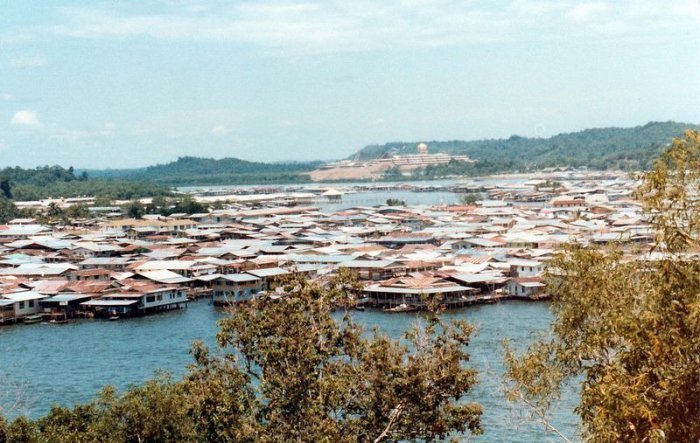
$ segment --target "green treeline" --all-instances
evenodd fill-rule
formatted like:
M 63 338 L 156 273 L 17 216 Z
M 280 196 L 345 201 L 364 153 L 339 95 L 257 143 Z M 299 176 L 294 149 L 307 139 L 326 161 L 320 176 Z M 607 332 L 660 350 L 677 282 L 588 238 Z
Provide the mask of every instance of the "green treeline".
M 317 168 L 322 162 L 305 162 L 271 163 L 252 162 L 233 158 L 216 159 L 185 156 L 173 162 L 136 169 L 108 170 L 89 171 L 90 177 L 101 178 L 115 178 L 133 180 L 143 180 L 175 186 L 202 185 L 267 184 L 284 183 L 301 183 L 310 181 L 309 176 L 303 173 L 309 172 Z
M 169 188 L 159 184 L 146 181 L 108 180 L 88 180 L 83 182 L 55 182 L 45 186 L 29 185 L 19 185 L 13 186 L 13 195 L 15 200 L 20 201 L 36 200 L 44 198 L 76 197 L 87 196 L 113 200 L 128 200 L 161 195 L 171 195 Z
M 444 152 L 457 155 L 467 155 L 477 163 L 454 162 L 444 165 L 432 165 L 405 176 L 396 168 L 387 171 L 383 180 L 430 179 L 448 176 L 473 176 L 507 172 L 523 172 L 556 166 L 587 167 L 593 169 L 647 170 L 653 161 L 668 145 L 673 137 L 682 136 L 684 130 L 700 127 L 696 125 L 672 122 L 651 122 L 645 125 L 632 128 L 599 128 L 558 135 L 548 138 L 530 138 L 515 136 L 506 139 L 466 141 L 458 140 L 429 142 L 430 152 Z M 57 166 L 32 169 L 6 168 L 0 171 L 0 178 L 9 177 L 14 189 L 14 199 L 24 200 L 48 197 L 91 195 L 116 199 L 130 199 L 144 196 L 165 195 L 169 186 L 272 184 L 306 183 L 311 181 L 308 173 L 318 167 L 322 162 L 263 163 L 246 161 L 234 158 L 215 159 L 184 156 L 173 162 L 135 169 L 88 170 L 76 175 L 72 168 L 65 169 Z M 410 154 L 415 152 L 416 142 L 394 142 L 381 145 L 369 145 L 352 157 L 361 160 L 369 160 L 388 154 Z
M 146 181 L 93 179 L 85 171 L 77 175 L 73 167 L 65 168 L 58 166 L 44 166 L 35 168 L 6 167 L 0 170 L 0 197 L 19 201 L 36 200 L 44 198 L 75 197 L 90 196 L 113 200 L 124 200 L 161 195 L 171 195 L 170 191 L 166 186 Z
M 673 137 L 681 136 L 684 130 L 700 126 L 673 122 L 653 122 L 633 128 L 599 128 L 545 138 L 529 138 L 514 136 L 507 139 L 493 140 L 429 142 L 430 151 L 471 156 L 477 163 L 453 162 L 443 165 L 432 165 L 405 176 L 396 167 L 387 171 L 383 180 L 430 179 L 449 176 L 473 176 L 507 172 L 522 172 L 555 166 L 587 167 L 593 169 L 646 170 L 670 142 Z M 307 173 L 317 168 L 321 162 L 260 163 L 228 158 L 218 160 L 187 156 L 173 162 L 137 169 L 102 170 L 75 172 L 72 167 L 46 166 L 30 169 L 10 167 L 0 170 L 0 197 L 12 200 L 35 200 L 48 197 L 66 197 L 93 196 L 104 199 L 121 200 L 170 194 L 169 186 L 306 183 L 311 181 Z M 387 154 L 407 154 L 415 152 L 416 143 L 393 143 L 367 146 L 356 155 L 362 161 Z
M 459 140 L 427 142 L 431 152 L 443 152 L 456 155 L 467 155 L 478 163 L 474 165 L 457 164 L 429 168 L 422 174 L 425 178 L 451 174 L 482 175 L 490 173 L 524 171 L 559 166 L 587 167 L 594 169 L 646 170 L 651 166 L 651 162 L 669 145 L 673 137 L 681 137 L 685 129 L 700 129 L 699 125 L 670 122 L 651 122 L 645 125 L 629 128 L 598 128 L 557 135 L 547 138 L 528 138 L 515 135 L 507 139 L 464 141 Z M 362 160 L 376 158 L 389 153 L 405 155 L 415 153 L 417 142 L 393 142 L 388 144 L 367 146 L 356 155 Z
M 34 217 L 38 215 L 29 210 L 20 210 L 14 205 L 13 201 L 31 201 L 49 198 L 94 197 L 102 204 L 110 205 L 113 200 L 132 200 L 146 197 L 169 196 L 173 195 L 169 188 L 161 184 L 146 181 L 93 179 L 85 171 L 77 175 L 73 167 L 65 168 L 58 166 L 44 166 L 35 168 L 6 167 L 0 170 L 0 223 L 19 217 Z

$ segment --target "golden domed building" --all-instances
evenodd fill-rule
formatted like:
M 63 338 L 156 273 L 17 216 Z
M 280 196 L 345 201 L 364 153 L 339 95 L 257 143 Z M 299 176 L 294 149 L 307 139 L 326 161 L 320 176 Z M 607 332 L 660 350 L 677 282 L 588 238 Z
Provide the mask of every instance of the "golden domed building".
M 417 147 L 418 154 L 423 155 L 427 155 L 428 153 L 428 146 L 424 143 L 419 143 Z

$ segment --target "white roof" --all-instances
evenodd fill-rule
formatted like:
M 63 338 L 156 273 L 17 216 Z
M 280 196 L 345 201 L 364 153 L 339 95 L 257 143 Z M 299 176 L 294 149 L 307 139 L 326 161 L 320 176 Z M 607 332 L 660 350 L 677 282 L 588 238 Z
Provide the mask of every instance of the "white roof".
M 525 287 L 543 287 L 546 285 L 540 282 L 518 282 L 519 285 Z
M 92 300 L 81 303 L 81 305 L 88 306 L 106 307 L 115 306 L 127 306 L 135 304 L 139 302 L 139 300 L 106 300 L 101 299 L 97 300 Z
M 519 259 L 515 259 L 513 260 L 509 260 L 509 264 L 512 266 L 532 267 L 536 267 L 542 265 L 542 262 L 541 262 L 534 260 Z
M 77 270 L 77 267 L 68 263 L 42 263 L 38 264 L 30 263 L 25 263 L 15 268 L 5 269 L 0 271 L 0 275 L 59 275 L 71 270 Z
M 188 269 L 195 264 L 195 261 L 183 260 L 154 260 L 143 263 L 135 269 L 140 272 L 146 271 L 167 270 L 184 270 Z
M 172 284 L 176 284 L 189 282 L 192 280 L 174 272 L 167 270 L 156 270 L 154 271 L 144 271 L 138 272 L 138 275 L 150 280 L 160 283 Z
M 48 297 L 33 291 L 22 291 L 24 292 L 6 293 L 1 296 L 14 302 L 18 302 L 22 301 L 42 299 Z

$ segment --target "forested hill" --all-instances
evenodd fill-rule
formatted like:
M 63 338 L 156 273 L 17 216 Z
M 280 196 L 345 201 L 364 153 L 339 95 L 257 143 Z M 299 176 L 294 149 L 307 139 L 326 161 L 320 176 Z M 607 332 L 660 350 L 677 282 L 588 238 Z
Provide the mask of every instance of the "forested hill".
M 137 169 L 101 170 L 88 171 L 90 177 L 101 178 L 115 178 L 133 180 L 145 180 L 172 185 L 223 184 L 251 184 L 276 183 L 290 183 L 310 180 L 308 176 L 303 174 L 317 168 L 322 163 L 314 162 L 268 163 L 252 162 L 234 158 L 215 159 L 186 156 L 178 158 L 176 161 Z
M 585 166 L 596 169 L 616 168 L 627 169 L 646 169 L 652 160 L 673 137 L 680 137 L 686 129 L 700 129 L 700 125 L 672 122 L 668 122 L 651 122 L 644 125 L 631 128 L 603 128 L 587 129 L 579 132 L 560 134 L 547 138 L 528 138 L 515 135 L 507 139 L 496 139 L 469 141 L 426 141 L 431 153 L 442 152 L 453 154 L 467 155 L 480 162 L 485 169 L 504 170 L 516 168 L 538 168 L 567 165 L 574 166 Z M 362 160 L 377 158 L 386 153 L 393 152 L 400 154 L 415 153 L 417 142 L 394 142 L 381 145 L 371 145 L 364 148 L 350 158 L 358 157 Z
M 171 194 L 169 188 L 160 184 L 134 180 L 112 180 L 94 179 L 85 172 L 77 174 L 73 167 L 65 168 L 58 166 L 42 166 L 35 168 L 8 167 L 0 168 L 0 200 L 6 199 L 19 201 L 36 200 L 45 198 L 74 197 L 92 196 L 112 200 L 121 200 Z M 4 201 L 0 201 L 1 208 Z

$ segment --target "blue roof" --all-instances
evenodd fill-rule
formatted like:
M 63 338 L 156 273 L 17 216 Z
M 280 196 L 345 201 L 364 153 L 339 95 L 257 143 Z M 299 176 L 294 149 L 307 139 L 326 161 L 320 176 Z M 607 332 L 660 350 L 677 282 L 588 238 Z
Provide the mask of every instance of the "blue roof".
M 92 297 L 90 295 L 82 294 L 59 294 L 41 301 L 44 302 L 68 302 Z

